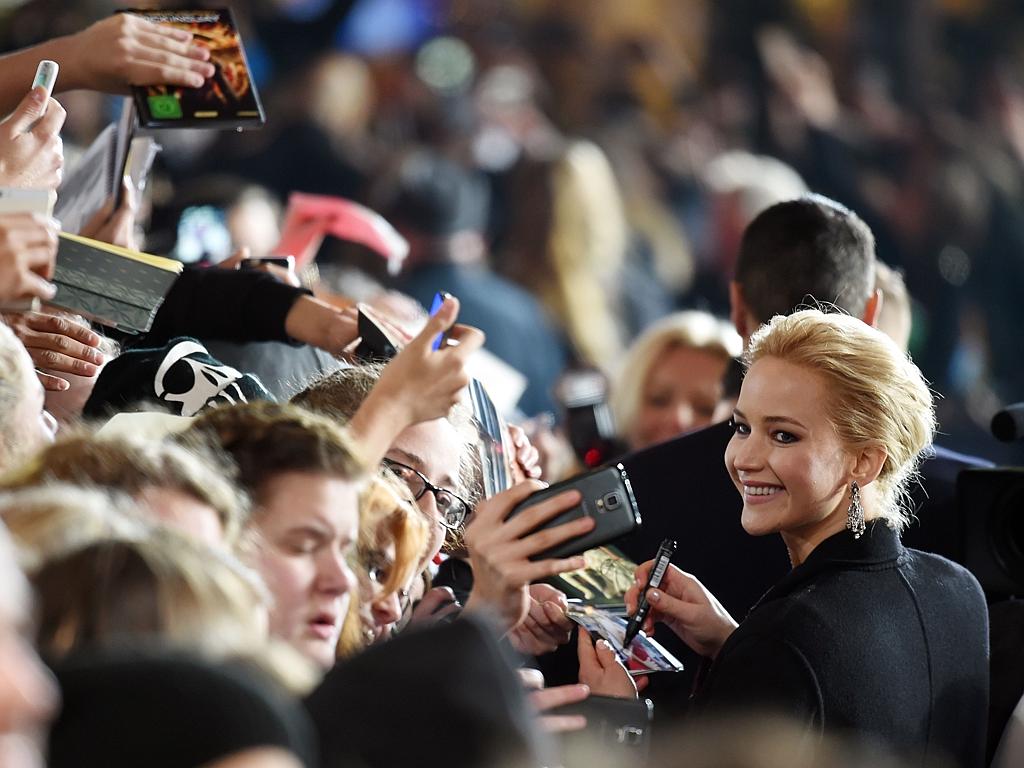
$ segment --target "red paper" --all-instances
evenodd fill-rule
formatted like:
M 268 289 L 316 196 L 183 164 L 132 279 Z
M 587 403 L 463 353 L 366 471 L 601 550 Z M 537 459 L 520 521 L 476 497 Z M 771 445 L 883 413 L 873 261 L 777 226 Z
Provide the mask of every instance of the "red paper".
M 399 271 L 409 249 L 408 243 L 382 216 L 364 206 L 342 198 L 295 192 L 290 195 L 281 238 L 274 250 L 275 254 L 296 256 L 296 267 L 301 268 L 312 261 L 325 235 L 330 234 L 342 240 L 360 243 L 387 259 L 389 271 L 394 274 Z

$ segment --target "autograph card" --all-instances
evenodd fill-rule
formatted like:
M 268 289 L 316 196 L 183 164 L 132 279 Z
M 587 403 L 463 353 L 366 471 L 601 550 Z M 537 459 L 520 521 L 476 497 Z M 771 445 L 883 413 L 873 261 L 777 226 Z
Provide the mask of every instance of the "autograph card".
M 683 665 L 661 645 L 641 632 L 630 644 L 628 648 L 624 648 L 623 644 L 627 623 L 624 608 L 600 608 L 589 606 L 570 604 L 567 614 L 569 618 L 584 628 L 593 636 L 604 638 L 616 652 L 619 658 L 632 676 L 639 676 L 657 672 L 677 672 L 683 670 Z

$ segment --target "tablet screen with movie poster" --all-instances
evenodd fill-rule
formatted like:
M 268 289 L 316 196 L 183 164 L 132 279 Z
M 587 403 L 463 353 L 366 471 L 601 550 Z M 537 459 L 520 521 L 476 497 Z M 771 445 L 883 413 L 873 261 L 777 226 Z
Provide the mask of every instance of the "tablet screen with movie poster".
M 151 10 L 127 9 L 123 11 L 191 32 L 195 43 L 206 47 L 210 52 L 210 61 L 216 70 L 201 88 L 165 85 L 134 87 L 133 92 L 142 126 L 149 128 L 195 127 L 238 128 L 261 127 L 266 119 L 252 80 L 239 33 L 230 10 L 223 8 L 203 10 Z

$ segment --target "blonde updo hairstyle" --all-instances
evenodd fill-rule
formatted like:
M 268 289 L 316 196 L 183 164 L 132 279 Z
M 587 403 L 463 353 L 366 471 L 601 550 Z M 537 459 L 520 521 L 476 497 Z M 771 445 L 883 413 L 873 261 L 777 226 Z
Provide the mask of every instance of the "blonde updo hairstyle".
M 619 366 L 613 382 L 610 404 L 620 436 L 633 443 L 647 379 L 656 362 L 667 353 L 676 348 L 699 350 L 721 358 L 724 364 L 741 353 L 743 341 L 730 323 L 704 311 L 689 310 L 670 314 L 653 324 L 633 342 Z
M 850 450 L 871 446 L 881 447 L 886 453 L 886 459 L 876 481 L 881 503 L 878 516 L 899 533 L 909 524 L 911 513 L 908 484 L 916 474 L 921 452 L 931 444 L 936 427 L 932 394 L 920 370 L 890 338 L 859 320 L 848 315 L 809 309 L 786 316 L 776 316 L 752 336 L 744 357 L 744 364 L 748 368 L 761 358 L 772 357 L 804 368 L 821 376 L 827 393 L 826 413 L 840 440 Z

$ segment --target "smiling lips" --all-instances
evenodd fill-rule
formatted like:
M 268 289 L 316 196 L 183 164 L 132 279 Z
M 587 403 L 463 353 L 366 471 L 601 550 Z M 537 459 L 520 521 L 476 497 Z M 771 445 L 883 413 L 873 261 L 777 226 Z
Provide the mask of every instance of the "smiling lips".
M 760 504 L 770 502 L 781 492 L 785 490 L 782 486 L 762 483 L 743 482 L 743 492 L 744 502 L 750 504 Z

